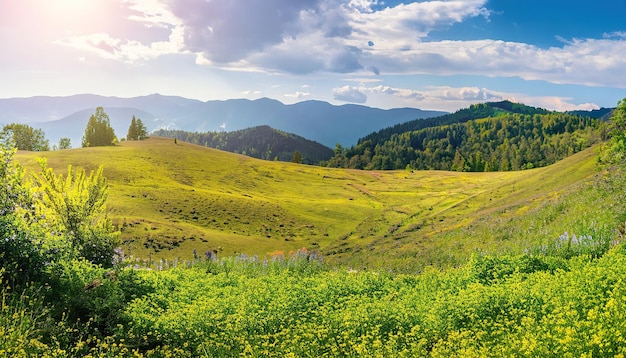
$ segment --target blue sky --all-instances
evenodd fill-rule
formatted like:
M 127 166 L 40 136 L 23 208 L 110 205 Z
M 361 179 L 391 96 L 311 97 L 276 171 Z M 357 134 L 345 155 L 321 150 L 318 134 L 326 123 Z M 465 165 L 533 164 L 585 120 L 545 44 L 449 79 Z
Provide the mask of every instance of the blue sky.
M 323 100 L 335 104 L 356 103 L 379 108 L 409 107 L 453 111 L 473 103 L 506 99 L 555 110 L 589 109 L 615 106 L 618 100 L 626 96 L 626 0 L 448 0 L 400 1 L 334 0 L 0 0 L 0 98 L 87 93 L 124 97 L 161 93 L 205 100 L 268 97 L 287 103 L 309 100 Z

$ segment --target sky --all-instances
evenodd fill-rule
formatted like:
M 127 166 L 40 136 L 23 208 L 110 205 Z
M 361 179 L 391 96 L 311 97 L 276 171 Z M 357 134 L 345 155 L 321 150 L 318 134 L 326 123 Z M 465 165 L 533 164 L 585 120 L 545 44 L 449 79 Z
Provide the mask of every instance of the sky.
M 108 96 L 131 97 L 156 93 L 205 100 L 273 98 L 287 104 L 308 100 L 323 100 L 337 105 L 351 103 L 381 108 L 409 107 L 433 110 L 453 111 L 479 102 L 509 100 L 552 110 L 591 109 L 616 106 L 626 93 L 626 0 L 433 0 L 411 1 L 355 0 L 0 0 L 0 98 L 40 96 L 60 96 L 88 93 Z

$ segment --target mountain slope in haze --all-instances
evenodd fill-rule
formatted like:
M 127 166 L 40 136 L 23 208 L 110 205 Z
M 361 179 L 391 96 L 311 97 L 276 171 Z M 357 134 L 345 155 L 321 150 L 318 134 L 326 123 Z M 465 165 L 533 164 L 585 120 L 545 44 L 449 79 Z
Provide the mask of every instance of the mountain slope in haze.
M 295 153 L 300 152 L 302 164 L 317 164 L 322 161 L 326 161 L 332 157 L 333 151 L 329 148 L 318 143 L 299 136 L 274 129 L 268 126 L 260 126 L 242 130 L 227 132 L 192 132 L 172 130 L 158 130 L 153 132 L 153 136 L 169 137 L 191 143 L 245 155 L 261 159 L 270 160 L 291 161 L 294 157 Z
M 360 267 L 383 265 L 387 267 L 410 264 L 415 271 L 428 265 L 447 266 L 463 262 L 472 252 L 508 249 L 520 251 L 529 245 L 535 247 L 581 227 L 575 221 L 586 216 L 570 210 L 553 213 L 552 207 L 569 198 L 577 199 L 578 187 L 597 172 L 594 150 L 589 149 L 548 167 L 518 172 L 460 173 L 441 171 L 363 171 L 327 168 L 261 160 L 164 138 L 151 138 L 145 141 L 127 141 L 113 147 L 84 148 L 49 152 L 18 152 L 17 159 L 29 170 L 37 170 L 36 156 L 46 156 L 49 166 L 59 173 L 65 173 L 69 164 L 91 170 L 102 164 L 110 186 L 108 202 L 109 215 L 121 231 L 126 252 L 139 258 L 190 259 L 193 251 L 216 250 L 222 257 L 242 253 L 262 256 L 277 250 L 294 250 L 304 247 L 320 251 L 330 260 Z M 528 223 L 525 215 L 534 212 L 541 216 Z M 590 204 L 575 204 L 572 209 L 588 210 Z M 484 227 L 478 236 L 466 234 Z M 568 224 L 556 224 L 559 219 Z
M 603 108 L 591 110 L 592 111 L 579 110 L 566 112 L 573 115 L 577 115 L 579 116 L 595 118 L 604 120 L 608 120 L 612 115 L 615 108 L 604 108 L 603 106 Z
M 546 166 L 603 140 L 607 139 L 607 129 L 602 121 L 589 116 L 583 117 L 566 113 L 554 112 L 510 102 L 499 102 L 478 104 L 445 116 L 413 121 L 386 129 L 369 135 L 360 140 L 358 144 L 348 150 L 340 151 L 328 162 L 327 166 L 373 169 L 428 169 L 466 171 L 504 171 Z
M 352 145 L 361 137 L 376 130 L 419 118 L 424 118 L 440 115 L 444 112 L 405 108 L 385 110 L 352 104 L 337 106 L 321 101 L 305 101 L 290 105 L 286 105 L 278 101 L 266 98 L 254 100 L 240 99 L 204 102 L 181 97 L 154 95 L 129 98 L 108 97 L 92 95 L 78 95 L 66 97 L 43 97 L 0 99 L 0 123 L 5 124 L 14 122 L 28 123 L 39 129 L 41 122 L 49 122 L 46 126 L 51 132 L 49 137 L 55 137 L 69 117 L 74 118 L 85 109 L 92 114 L 97 106 L 102 106 L 110 116 L 112 121 L 129 121 L 122 133 L 116 130 L 117 137 L 124 137 L 134 111 L 135 116 L 141 118 L 149 130 L 162 129 L 171 129 L 198 132 L 216 131 L 223 129 L 230 131 L 265 125 L 287 132 L 296 134 L 333 148 L 337 142 L 343 145 Z M 114 108 L 129 108 L 120 118 L 111 114 Z M 57 142 L 51 138 L 51 143 Z

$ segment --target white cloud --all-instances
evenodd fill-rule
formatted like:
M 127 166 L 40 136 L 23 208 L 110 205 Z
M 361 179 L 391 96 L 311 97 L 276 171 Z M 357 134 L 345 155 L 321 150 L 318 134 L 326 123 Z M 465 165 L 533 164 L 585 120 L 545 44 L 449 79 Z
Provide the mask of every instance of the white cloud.
M 362 104 L 367 101 L 367 95 L 363 93 L 359 87 L 343 86 L 344 87 L 334 88 L 333 91 L 333 98 L 340 101 L 356 103 Z
M 144 32 L 136 31 L 128 38 L 117 37 L 108 32 L 88 33 L 90 34 L 76 33 L 70 34 L 53 42 L 57 44 L 67 46 L 94 53 L 105 59 L 117 60 L 129 63 L 153 59 L 163 55 L 184 53 L 184 29 L 181 22 L 158 0 L 139 1 L 135 0 L 120 0 L 120 8 L 118 16 L 127 14 L 126 18 L 119 19 L 120 27 L 130 26 L 127 23 L 143 23 Z M 166 32 L 159 31 L 154 36 L 152 28 L 161 28 Z M 143 27 L 133 27 L 134 31 Z
M 472 87 L 432 87 L 428 92 L 428 96 L 440 99 L 441 100 L 453 100 L 476 101 L 499 101 L 504 99 L 507 97 L 501 93 L 484 88 Z
M 574 103 L 572 98 L 555 96 L 534 96 L 522 93 L 517 93 L 498 91 L 485 88 L 471 87 L 432 86 L 418 90 L 380 85 L 371 87 L 362 85 L 358 87 L 345 86 L 340 88 L 343 93 L 359 93 L 370 95 L 365 99 L 375 99 L 384 98 L 381 102 L 394 103 L 394 107 L 407 106 L 427 109 L 432 108 L 451 111 L 461 108 L 465 108 L 475 103 L 494 102 L 506 100 L 547 109 L 560 111 L 583 110 L 589 110 L 601 108 L 596 103 Z M 334 94 L 339 90 L 335 89 Z
M 241 92 L 242 95 L 248 96 L 255 95 L 253 96 L 259 95 L 263 92 L 256 90 L 246 90 Z
M 396 88 L 388 86 L 378 85 L 380 86 L 371 87 L 369 88 L 363 87 L 360 89 L 373 93 L 377 93 L 395 96 L 401 98 L 405 100 L 416 101 L 420 101 L 424 99 L 424 95 L 422 91 L 413 90 L 409 89 Z
M 295 99 L 301 99 L 310 96 L 310 93 L 308 92 L 295 91 L 297 92 L 289 94 L 285 94 L 282 96 Z
M 131 33 L 128 38 L 108 32 L 69 35 L 56 43 L 92 52 L 104 58 L 130 63 L 149 60 L 163 55 L 184 53 L 195 57 L 195 64 L 230 70 L 274 73 L 307 74 L 320 72 L 347 73 L 362 77 L 372 74 L 478 75 L 496 77 L 517 77 L 527 80 L 542 80 L 554 83 L 626 88 L 626 32 L 607 33 L 600 39 L 564 39 L 561 47 L 541 48 L 530 44 L 487 39 L 468 41 L 426 41 L 428 34 L 471 18 L 490 16 L 486 0 L 428 0 L 387 6 L 384 2 L 371 0 L 269 0 L 261 2 L 246 0 L 119 0 L 126 10 L 123 21 L 141 24 L 147 29 Z M 474 95 L 471 91 L 463 95 Z

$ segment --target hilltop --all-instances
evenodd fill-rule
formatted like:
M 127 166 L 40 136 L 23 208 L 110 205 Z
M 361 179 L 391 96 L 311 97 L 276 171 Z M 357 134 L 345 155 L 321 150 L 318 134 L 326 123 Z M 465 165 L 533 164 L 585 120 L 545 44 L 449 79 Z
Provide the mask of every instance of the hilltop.
M 597 172 L 594 148 L 588 149 L 548 167 L 524 171 L 487 173 L 460 173 L 441 171 L 367 171 L 325 168 L 281 162 L 265 161 L 165 138 L 152 138 L 146 141 L 124 142 L 117 146 L 34 153 L 20 152 L 16 158 L 29 169 L 35 169 L 35 156 L 45 156 L 51 168 L 63 174 L 69 164 L 90 170 L 102 165 L 110 186 L 108 205 L 110 215 L 121 230 L 125 251 L 140 258 L 190 258 L 194 249 L 198 252 L 213 250 L 223 257 L 241 253 L 263 256 L 276 250 L 293 250 L 304 247 L 319 251 L 333 262 L 364 266 L 398 266 L 454 265 L 465 260 L 473 250 L 495 251 L 508 250 L 518 251 L 556 238 L 586 215 L 572 211 L 554 216 L 550 225 L 535 225 L 531 223 L 568 200 L 584 200 L 577 194 Z
M 202 133 L 174 130 L 158 130 L 151 134 L 155 136 L 174 138 L 187 142 L 223 150 L 234 153 L 242 154 L 261 159 L 269 160 L 292 161 L 297 151 L 301 156 L 300 162 L 306 164 L 317 164 L 332 157 L 333 151 L 328 147 L 300 136 L 274 129 L 268 126 L 258 126 L 251 128 L 229 132 L 206 132 Z

